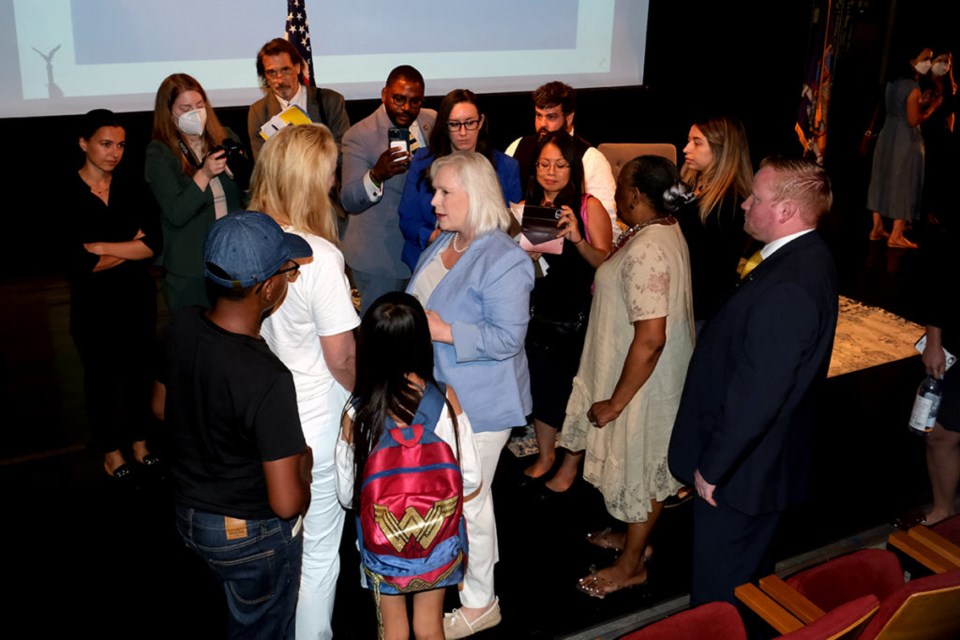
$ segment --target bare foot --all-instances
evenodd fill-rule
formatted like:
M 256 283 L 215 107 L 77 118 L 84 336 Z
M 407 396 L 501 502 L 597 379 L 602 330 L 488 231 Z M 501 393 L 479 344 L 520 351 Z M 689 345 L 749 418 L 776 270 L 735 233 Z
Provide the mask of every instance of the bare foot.
M 132 448 L 134 456 L 137 462 L 143 463 L 144 458 L 151 454 L 146 445 L 146 441 L 143 440 L 132 442 Z
M 647 581 L 647 570 L 641 565 L 639 572 L 628 572 L 615 564 L 600 570 L 581 579 L 578 584 L 578 589 L 585 594 L 602 599 L 609 594 L 626 589 L 644 585 Z
M 553 467 L 554 459 L 552 456 L 548 461 L 538 457 L 534 463 L 525 469 L 523 473 L 528 477 L 533 478 L 539 478 L 548 472 Z
M 927 526 L 931 526 L 951 517 L 955 514 L 945 512 L 934 509 L 929 512 L 924 514 L 924 520 L 923 524 Z
M 918 245 L 910 241 L 904 236 L 894 237 L 896 236 L 891 236 L 887 242 L 887 246 L 891 248 L 912 249 L 917 249 Z
M 572 486 L 576 479 L 576 475 L 570 476 L 564 476 L 559 472 L 544 485 L 551 491 L 558 493 L 566 492 Z
M 609 527 L 599 531 L 586 534 L 587 541 L 600 548 L 618 551 L 622 551 L 626 543 L 626 533 L 614 531 Z
M 104 469 L 108 475 L 113 476 L 115 471 L 127 463 L 119 449 L 116 450 L 104 453 Z

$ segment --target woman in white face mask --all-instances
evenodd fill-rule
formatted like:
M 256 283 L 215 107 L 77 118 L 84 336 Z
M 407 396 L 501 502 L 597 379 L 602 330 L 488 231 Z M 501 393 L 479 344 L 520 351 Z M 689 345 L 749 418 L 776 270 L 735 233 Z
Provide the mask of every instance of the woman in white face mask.
M 933 52 L 927 47 L 909 61 L 909 65 L 886 85 L 885 94 L 886 117 L 874 154 L 871 178 L 866 205 L 873 213 L 873 225 L 869 238 L 873 240 L 887 239 L 887 245 L 892 248 L 907 249 L 917 248 L 916 244 L 904 236 L 907 221 L 919 217 L 924 171 L 924 145 L 919 126 L 941 106 L 942 96 L 923 100 L 918 79 L 931 71 Z M 883 217 L 893 219 L 892 231 L 888 234 L 883 227 Z
M 943 103 L 921 127 L 925 148 L 925 170 L 923 196 L 923 209 L 930 224 L 945 222 L 955 206 L 954 182 L 960 171 L 960 159 L 954 134 L 957 103 L 957 84 L 954 79 L 952 64 L 952 56 L 949 52 L 938 55 L 933 59 L 928 82 L 921 82 L 921 88 L 926 89 L 921 95 L 921 103 L 929 103 L 941 97 Z
M 164 247 L 160 262 L 164 268 L 164 293 L 171 312 L 192 305 L 208 306 L 202 263 L 203 245 L 207 229 L 216 219 L 244 207 L 244 193 L 234 178 L 249 172 L 244 158 L 232 153 L 229 161 L 223 148 L 237 142 L 236 136 L 220 124 L 201 85 L 188 74 L 173 74 L 163 81 L 156 95 L 152 139 L 146 150 L 145 177 L 161 209 Z

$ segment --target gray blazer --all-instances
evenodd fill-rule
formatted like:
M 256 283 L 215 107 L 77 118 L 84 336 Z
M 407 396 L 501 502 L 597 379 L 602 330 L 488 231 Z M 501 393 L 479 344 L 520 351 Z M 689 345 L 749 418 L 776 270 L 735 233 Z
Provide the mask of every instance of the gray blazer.
M 381 199 L 374 204 L 369 198 L 362 180 L 388 146 L 388 129 L 393 125 L 382 104 L 375 112 L 349 129 L 343 139 L 343 178 L 341 192 L 342 206 L 350 215 L 342 247 L 347 264 L 354 270 L 385 278 L 406 279 L 412 274 L 401 259 L 403 239 L 399 226 L 398 207 L 406 180 L 406 174 L 398 174 L 385 182 Z M 436 118 L 436 111 L 429 109 L 422 109 L 417 119 L 424 138 L 428 139 Z
M 307 112 L 312 122 L 325 124 L 333 134 L 339 151 L 344 134 L 350 127 L 349 118 L 346 111 L 344 97 L 337 92 L 330 89 L 311 87 L 305 87 L 307 94 Z M 281 112 L 281 105 L 272 91 L 267 91 L 265 96 L 250 106 L 248 113 L 248 134 L 254 159 L 256 159 L 265 141 L 259 136 L 260 128 L 274 116 Z M 320 117 L 320 104 L 322 104 L 326 119 Z

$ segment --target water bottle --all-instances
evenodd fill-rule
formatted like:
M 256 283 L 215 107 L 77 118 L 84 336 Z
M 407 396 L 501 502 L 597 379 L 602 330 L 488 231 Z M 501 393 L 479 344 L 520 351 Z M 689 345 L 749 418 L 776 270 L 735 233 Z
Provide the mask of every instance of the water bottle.
M 920 435 L 924 435 L 932 430 L 936 420 L 942 395 L 941 380 L 928 375 L 919 386 L 909 420 L 909 426 L 912 432 Z

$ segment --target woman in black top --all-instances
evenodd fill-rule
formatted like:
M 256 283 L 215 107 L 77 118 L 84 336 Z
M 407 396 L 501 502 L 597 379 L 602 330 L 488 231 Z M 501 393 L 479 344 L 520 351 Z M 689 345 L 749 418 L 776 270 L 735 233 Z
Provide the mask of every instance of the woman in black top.
M 161 248 L 153 205 L 143 181 L 120 178 L 113 173 L 122 158 L 125 145 L 125 131 L 111 111 L 97 109 L 85 115 L 78 143 L 86 158 L 78 173 L 69 176 L 63 192 L 67 210 L 64 253 L 71 285 L 70 329 L 84 368 L 84 390 L 89 423 L 97 446 L 104 452 L 104 469 L 115 479 L 129 478 L 132 472 L 121 449 L 131 447 L 136 462 L 153 466 L 159 461 L 146 447 L 145 432 L 149 419 L 149 402 L 152 385 L 156 314 L 156 288 L 146 264 Z
M 563 212 L 558 222 L 564 239 L 562 254 L 531 254 L 536 261 L 546 264 L 545 275 L 537 278 L 531 297 L 531 317 L 526 338 L 533 404 L 533 421 L 539 448 L 539 458 L 524 472 L 528 477 L 537 478 L 548 472 L 554 464 L 557 432 L 564 422 L 566 406 L 580 359 L 592 297 L 591 288 L 595 271 L 609 252 L 612 242 L 609 217 L 600 201 L 584 192 L 584 173 L 581 157 L 571 136 L 562 130 L 547 134 L 539 143 L 538 155 L 525 203 L 559 208 Z M 579 458 L 565 459 L 569 473 L 551 481 L 551 490 L 565 490 L 575 476 Z
M 740 259 L 750 253 L 751 240 L 743 230 L 744 214 L 741 205 L 750 194 L 753 174 L 745 130 L 740 122 L 724 115 L 696 121 L 690 128 L 680 178 L 693 189 L 696 199 L 678 212 L 677 217 L 689 248 L 694 311 L 698 328 L 738 280 L 737 270 Z

